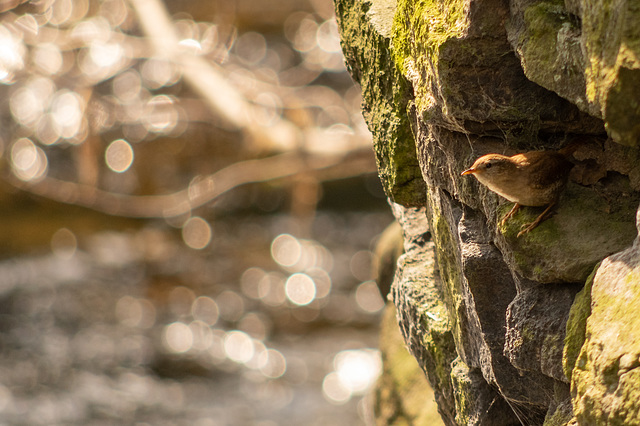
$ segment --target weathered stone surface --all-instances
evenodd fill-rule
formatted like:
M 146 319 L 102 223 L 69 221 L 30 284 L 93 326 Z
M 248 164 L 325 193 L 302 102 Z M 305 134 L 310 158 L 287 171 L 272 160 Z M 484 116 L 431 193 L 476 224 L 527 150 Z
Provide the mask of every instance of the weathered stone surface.
M 593 279 L 591 294 L 590 314 L 586 320 L 585 339 L 571 375 L 574 414 L 579 424 L 640 425 L 640 329 L 640 318 L 637 314 L 640 309 L 640 237 L 633 245 L 626 250 L 606 258 L 598 268 Z M 640 229 L 640 211 L 637 220 Z
M 506 138 L 509 145 L 523 147 L 532 145 L 532 139 L 541 131 L 546 131 L 571 123 L 573 132 L 586 133 L 601 129 L 601 124 L 582 113 L 572 104 L 527 79 L 506 37 L 505 23 L 509 15 L 509 7 L 504 0 L 457 0 L 444 4 L 437 0 L 412 1 L 400 0 L 396 11 L 393 44 L 396 61 L 413 85 L 417 114 L 422 120 L 462 133 L 482 131 L 483 136 Z
M 396 204 L 393 210 L 405 233 L 405 253 L 398 259 L 398 267 L 392 290 L 393 301 L 397 308 L 398 321 L 400 329 L 408 348 L 427 375 L 434 391 L 438 409 L 445 424 L 455 425 L 455 408 L 450 377 L 451 373 L 451 363 L 457 355 L 452 333 L 451 324 L 447 310 L 442 300 L 442 289 L 435 263 L 433 247 L 424 209 L 404 209 Z
M 583 282 L 598 262 L 605 257 L 627 247 L 633 240 L 635 232 L 632 218 L 640 198 L 640 194 L 632 188 L 628 177 L 602 175 L 598 187 L 585 187 L 571 182 L 559 203 L 552 218 L 544 222 L 533 232 L 519 238 L 517 234 L 523 224 L 533 221 L 542 209 L 524 208 L 503 227 L 498 228 L 497 224 L 513 205 L 490 191 L 472 178 L 460 177 L 460 171 L 468 167 L 475 158 L 490 152 L 504 152 L 505 148 L 500 148 L 500 141 L 493 138 L 478 138 L 425 123 L 418 119 L 413 125 L 418 142 L 418 156 L 427 184 L 431 187 L 439 187 L 463 203 L 483 211 L 491 229 L 495 229 L 495 242 L 514 271 L 526 278 L 544 283 L 565 282 Z M 599 154 L 604 165 L 615 163 L 613 158 L 620 158 L 613 149 L 607 149 Z M 622 170 L 631 170 L 626 161 L 616 160 Z
M 394 202 L 407 206 L 418 206 L 423 204 L 425 187 L 415 155 L 415 143 L 412 136 L 406 112 L 407 105 L 412 96 L 410 85 L 394 64 L 390 49 L 390 29 L 395 9 L 395 0 L 383 0 L 372 2 L 357 0 L 336 0 L 336 14 L 343 42 L 342 46 L 351 75 L 362 86 L 363 102 L 363 114 L 369 128 L 372 132 L 379 174 L 387 196 Z
M 510 0 L 510 12 L 509 38 L 522 63 L 522 67 L 529 79 L 569 100 L 582 110 L 604 119 L 609 135 L 618 143 L 637 146 L 640 135 L 640 105 L 638 98 L 640 87 L 640 8 L 635 0 L 624 0 L 613 2 L 605 0 L 591 1 L 582 0 L 548 1 Z
M 523 224 L 532 222 L 543 209 L 527 208 L 516 214 L 500 231 L 496 241 L 509 264 L 513 266 L 515 271 L 527 278 L 542 283 L 567 282 L 584 282 L 595 266 L 601 259 L 625 248 L 633 241 L 635 228 L 629 218 L 633 216 L 640 198 L 627 185 L 627 191 L 609 190 L 602 191 L 570 183 L 560 201 L 553 218 L 545 221 L 533 232 L 518 239 L 517 234 Z M 511 203 L 500 205 L 498 217 L 505 215 L 511 207 Z
M 451 378 L 456 406 L 456 423 L 460 425 L 471 425 L 475 426 L 484 425 L 488 426 L 497 425 L 520 425 L 519 420 L 509 408 L 508 403 L 493 389 L 487 383 L 478 369 L 470 369 L 460 358 L 456 358 L 452 364 Z
M 389 302 L 386 306 L 381 325 L 380 338 L 380 347 L 383 363 L 383 372 L 376 387 L 374 408 L 377 425 L 384 426 L 388 425 L 439 426 L 443 424 L 438 412 L 438 408 L 435 402 L 432 389 L 417 362 L 405 347 L 403 338 L 398 329 L 395 306 Z
M 387 302 L 380 327 L 379 343 L 383 364 L 383 370 L 373 394 L 376 425 L 395 425 L 438 426 L 443 424 L 439 415 L 433 392 L 420 366 L 405 347 L 403 337 L 399 331 L 396 316 L 396 309 L 392 302 Z M 386 298 L 393 282 L 398 259 L 404 251 L 402 227 L 395 220 L 383 233 L 379 239 L 375 251 L 378 261 L 374 268 L 381 294 Z
M 521 291 L 510 304 L 507 310 L 507 319 L 506 342 L 504 346 L 504 352 L 512 364 L 522 370 L 540 372 L 559 381 L 568 382 L 562 369 L 563 345 L 568 314 L 576 293 L 581 289 L 582 285 L 558 284 L 553 286 L 542 286 L 538 285 Z
M 625 313 L 633 311 L 640 274 L 627 262 L 627 290 L 612 297 L 596 293 L 596 282 L 610 281 L 611 268 L 622 268 L 620 262 L 602 263 L 595 278 L 589 276 L 599 262 L 627 248 L 635 239 L 634 214 L 640 201 L 640 150 L 630 140 L 640 135 L 635 79 L 640 8 L 626 0 L 614 4 L 581 0 L 551 1 L 513 0 L 398 0 L 392 26 L 388 20 L 395 3 L 383 0 L 336 0 L 345 53 L 354 77 L 363 83 L 365 112 L 375 140 L 382 177 L 392 200 L 400 200 L 390 180 L 389 164 L 408 172 L 419 166 L 423 183 L 421 198 L 411 191 L 403 203 L 392 206 L 405 235 L 405 247 L 391 291 L 404 340 L 431 382 L 443 421 L 448 425 L 513 424 L 577 425 L 606 424 L 606 415 L 629 421 L 622 413 L 637 413 L 639 381 L 634 381 L 640 355 L 634 330 L 624 325 Z M 531 232 L 518 238 L 520 227 L 540 214 L 539 208 L 524 207 L 502 227 L 498 222 L 513 205 L 460 173 L 479 156 L 493 152 L 510 155 L 532 149 L 554 149 L 577 142 L 570 184 L 555 209 L 555 214 Z M 608 348 L 601 348 L 613 329 L 626 336 Z M 358 31 L 344 24 L 355 15 Z M 412 147 L 397 135 L 415 140 Z M 389 121 L 371 119 L 376 113 Z M 399 143 L 402 161 L 396 161 Z

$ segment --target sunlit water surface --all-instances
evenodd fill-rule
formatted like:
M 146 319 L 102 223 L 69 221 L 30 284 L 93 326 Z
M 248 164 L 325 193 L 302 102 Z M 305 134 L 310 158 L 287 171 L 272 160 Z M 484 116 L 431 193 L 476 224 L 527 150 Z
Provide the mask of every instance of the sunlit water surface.
M 50 253 L 0 262 L 1 343 L 0 368 L 0 419 L 4 424 L 27 425 L 81 424 L 86 425 L 146 424 L 155 425 L 365 425 L 371 408 L 366 396 L 380 373 L 381 361 L 377 348 L 377 327 L 383 303 L 371 274 L 373 242 L 391 218 L 387 213 L 357 213 L 337 214 L 320 212 L 315 216 L 309 238 L 296 238 L 290 217 L 282 215 L 253 218 L 227 218 L 211 224 L 193 217 L 180 233 L 151 226 L 127 232 L 104 232 L 82 239 L 64 227 L 52 236 Z

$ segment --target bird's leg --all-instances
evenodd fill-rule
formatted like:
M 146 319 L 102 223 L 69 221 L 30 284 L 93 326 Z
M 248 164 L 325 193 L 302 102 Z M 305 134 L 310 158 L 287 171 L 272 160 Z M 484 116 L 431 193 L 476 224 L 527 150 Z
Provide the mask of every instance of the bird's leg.
M 505 215 L 501 221 L 501 226 L 504 226 L 508 218 L 509 219 L 511 217 L 520 209 L 521 205 L 517 203 L 515 203 L 512 209 Z
M 517 238 L 524 234 L 529 232 L 539 225 L 545 218 L 545 217 L 550 211 L 555 204 L 556 203 L 552 203 L 548 205 L 548 206 L 534 221 L 528 224 L 524 224 L 522 227 L 524 228 L 517 234 Z

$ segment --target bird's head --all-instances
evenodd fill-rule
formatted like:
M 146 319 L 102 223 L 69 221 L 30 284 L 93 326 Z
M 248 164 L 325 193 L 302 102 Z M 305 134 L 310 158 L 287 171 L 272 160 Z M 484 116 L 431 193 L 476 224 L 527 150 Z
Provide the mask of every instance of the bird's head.
M 509 173 L 517 167 L 513 160 L 509 157 L 498 154 L 487 154 L 477 159 L 470 168 L 463 171 L 460 175 L 474 175 L 478 180 L 491 179 L 494 177 L 498 177 Z

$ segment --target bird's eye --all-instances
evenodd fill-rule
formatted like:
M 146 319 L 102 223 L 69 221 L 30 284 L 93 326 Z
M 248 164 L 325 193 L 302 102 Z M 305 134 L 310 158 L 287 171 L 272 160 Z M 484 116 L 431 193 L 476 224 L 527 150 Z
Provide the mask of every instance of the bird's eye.
M 485 167 L 487 169 L 491 168 L 492 167 L 492 163 L 487 163 Z

